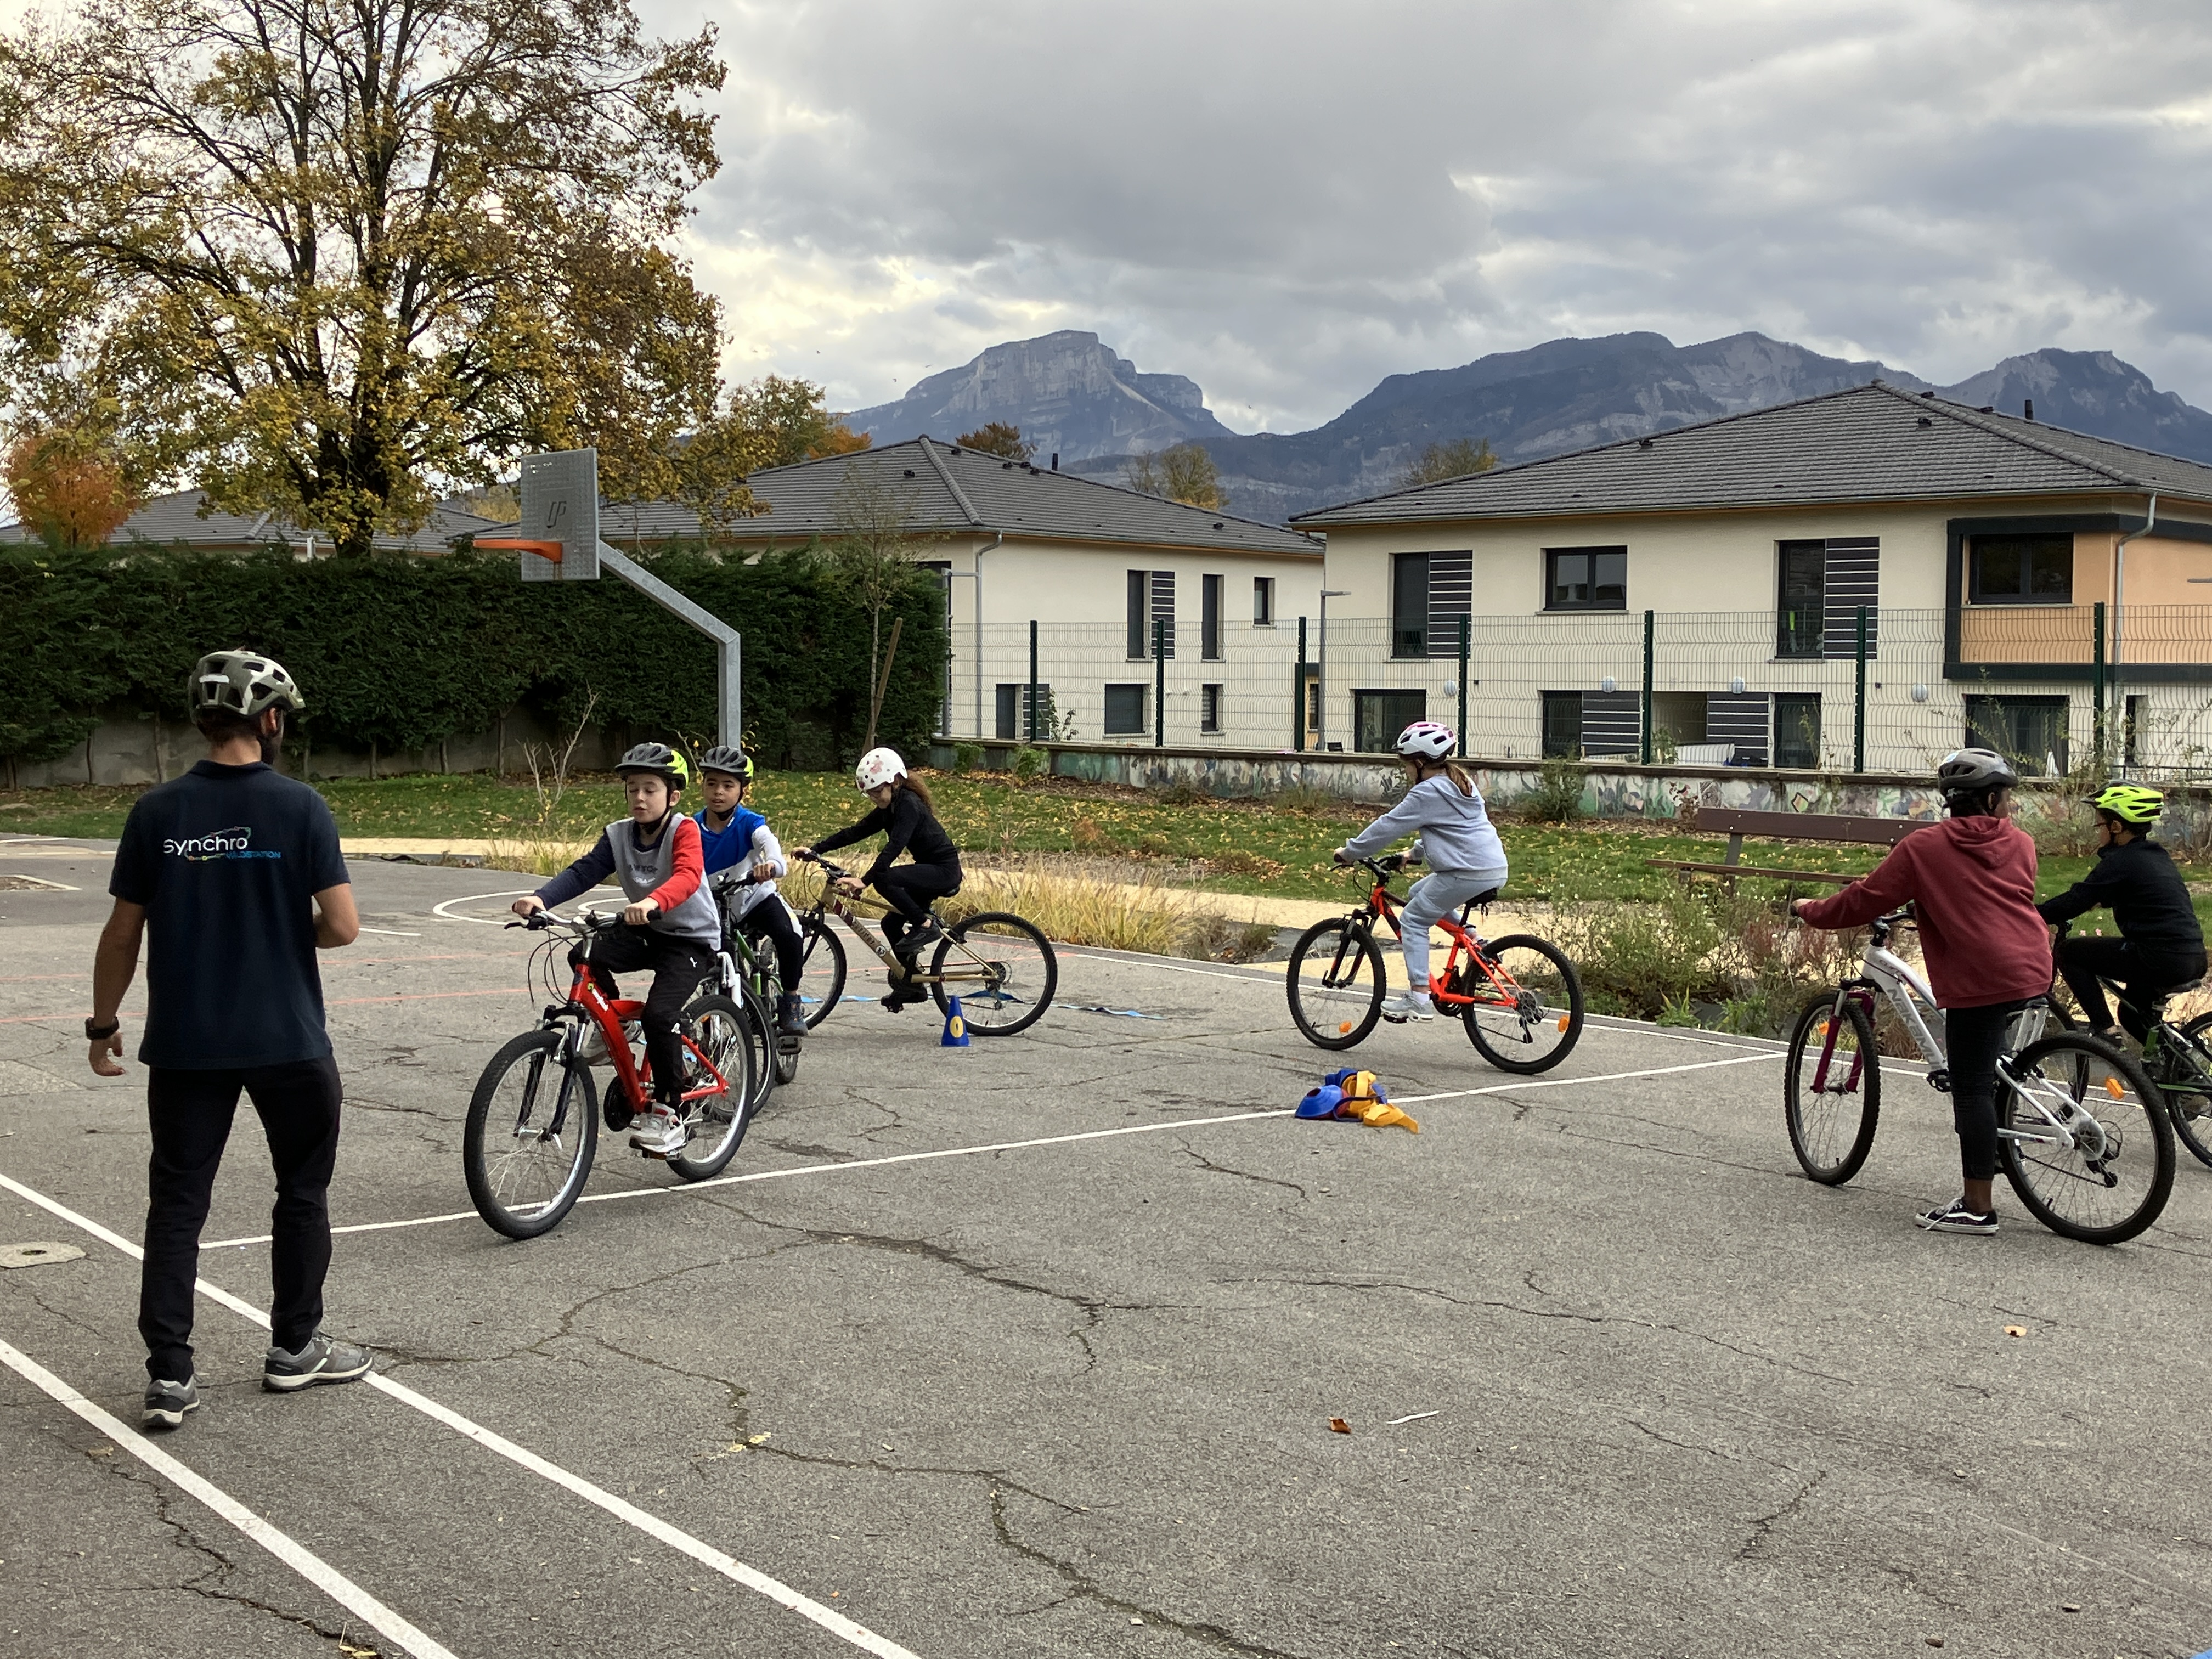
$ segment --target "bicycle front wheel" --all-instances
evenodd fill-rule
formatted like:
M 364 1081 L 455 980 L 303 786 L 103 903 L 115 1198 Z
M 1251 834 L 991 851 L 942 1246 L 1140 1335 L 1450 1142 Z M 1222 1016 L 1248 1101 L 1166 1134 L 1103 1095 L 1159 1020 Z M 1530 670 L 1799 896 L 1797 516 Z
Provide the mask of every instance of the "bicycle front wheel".
M 1853 998 L 1831 992 L 1808 1004 L 1796 1021 L 1785 1056 L 1784 1095 L 1785 1122 L 1794 1153 L 1808 1176 L 1820 1184 L 1840 1185 L 1850 1180 L 1865 1164 L 1880 1119 L 1881 1078 L 1875 1033 L 1868 1012 Z
M 1531 936 L 1512 936 L 1483 944 L 1486 961 L 1464 964 L 1452 988 L 1473 998 L 1471 1002 L 1460 1007 L 1470 1041 L 1491 1064 L 1510 1073 L 1526 1075 L 1545 1072 L 1562 1061 L 1577 1043 L 1583 1023 L 1583 1000 L 1578 976 L 1571 960 L 1554 945 Z
M 1291 1018 L 1308 1041 L 1326 1049 L 1340 1051 L 1354 1047 L 1373 1031 L 1387 988 L 1382 957 L 1370 931 L 1342 918 L 1322 921 L 1307 929 L 1293 946 L 1286 965 L 1285 981 Z
M 932 958 L 930 990 L 941 1014 L 949 1014 L 949 998 L 959 996 L 965 1025 L 975 1035 L 1011 1035 L 1026 1029 L 1044 1013 L 1056 991 L 1056 956 L 1042 933 L 1028 921 L 1007 913 L 982 913 L 950 927 Z
M 565 1030 L 539 1030 L 520 1035 L 500 1049 L 488 1064 L 471 1097 L 465 1121 L 463 1154 L 465 1176 L 472 1201 L 487 1224 L 509 1238 L 526 1239 L 544 1234 L 559 1223 L 580 1195 L 594 1158 L 599 1109 L 590 1067 L 564 1053 Z
M 838 1006 L 844 992 L 848 969 L 845 949 L 827 917 L 811 917 L 802 931 L 804 963 L 799 985 L 789 988 L 800 996 L 805 1024 L 810 1031 L 817 1027 Z
M 724 1082 L 718 1091 L 686 1102 L 684 1109 L 692 1135 L 683 1151 L 668 1158 L 669 1167 L 685 1181 L 700 1181 L 719 1175 L 733 1157 L 760 1103 L 773 1086 L 773 1075 L 760 1066 L 757 1000 L 748 995 L 744 1005 L 717 994 L 696 1000 L 685 1010 L 683 1033 L 690 1041 L 684 1053 L 686 1093 L 712 1085 L 714 1079 L 701 1061 L 709 1062 Z
M 2000 1164 L 2025 1207 L 2046 1226 L 2063 1236 L 2093 1243 L 2116 1243 L 2136 1237 L 2154 1223 L 2167 1201 L 2174 1176 L 2173 1131 L 2166 1100 L 2133 1058 L 2085 1034 L 2066 1032 L 2045 1037 L 2010 1058 L 2000 1071 L 1996 1101 Z
M 2161 1086 L 2168 1103 L 2174 1133 L 2184 1146 L 2199 1161 L 2212 1165 L 2212 1012 L 2192 1018 L 2180 1028 L 2187 1047 L 2177 1054 L 2166 1044 L 2172 1084 Z

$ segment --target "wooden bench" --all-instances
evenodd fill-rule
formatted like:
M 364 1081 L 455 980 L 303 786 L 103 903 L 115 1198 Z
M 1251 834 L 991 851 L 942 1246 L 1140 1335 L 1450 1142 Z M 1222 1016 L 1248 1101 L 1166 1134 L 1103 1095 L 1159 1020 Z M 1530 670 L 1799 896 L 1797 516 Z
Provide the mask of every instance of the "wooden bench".
M 1695 828 L 1700 833 L 1724 833 L 1729 838 L 1723 862 L 1692 861 L 1651 858 L 1647 863 L 1685 873 L 1713 873 L 1726 876 L 1731 887 L 1739 875 L 1843 885 L 1859 878 L 1851 875 L 1743 865 L 1741 856 L 1745 836 L 1818 843 L 1893 846 L 1915 831 L 1930 827 L 1935 821 L 1703 807 L 1698 810 Z

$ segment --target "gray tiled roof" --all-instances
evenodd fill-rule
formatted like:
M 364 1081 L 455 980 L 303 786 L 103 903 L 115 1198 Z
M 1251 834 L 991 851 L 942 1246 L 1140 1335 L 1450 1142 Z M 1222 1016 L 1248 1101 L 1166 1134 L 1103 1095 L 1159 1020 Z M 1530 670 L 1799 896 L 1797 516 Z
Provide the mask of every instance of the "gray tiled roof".
M 1306 527 L 1770 505 L 1942 500 L 2151 489 L 2212 504 L 2212 466 L 1909 392 L 1878 382 L 1553 458 L 1322 509 L 1293 521 Z
M 212 550 L 255 548 L 277 543 L 304 547 L 309 532 L 270 514 L 244 515 L 216 511 L 200 514 L 206 497 L 197 489 L 155 496 L 136 511 L 106 538 L 109 545 L 149 543 Z M 446 553 L 459 537 L 510 532 L 513 527 L 446 506 L 439 506 L 422 526 L 407 536 L 378 535 L 373 544 L 379 550 Z M 36 538 L 19 524 L 0 525 L 0 544 L 28 542 Z M 317 532 L 317 540 L 327 550 L 328 538 Z
M 750 489 L 771 511 L 723 527 L 722 536 L 740 544 L 834 538 L 839 531 L 839 495 L 856 471 L 870 475 L 902 497 L 917 532 L 959 534 L 1001 532 L 1055 539 L 1321 557 L 1320 543 L 1296 531 L 1177 503 L 1098 480 L 1054 471 L 925 438 L 760 471 L 749 479 Z M 603 504 L 600 529 L 610 542 L 685 540 L 700 535 L 697 516 L 674 502 Z

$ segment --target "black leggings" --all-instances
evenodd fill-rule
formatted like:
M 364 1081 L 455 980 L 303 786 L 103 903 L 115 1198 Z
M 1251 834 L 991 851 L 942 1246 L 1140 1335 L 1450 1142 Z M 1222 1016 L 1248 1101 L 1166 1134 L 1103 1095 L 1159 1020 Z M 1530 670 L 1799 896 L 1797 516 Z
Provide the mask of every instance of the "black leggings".
M 757 903 L 738 925 L 748 938 L 766 939 L 774 949 L 784 995 L 798 995 L 804 967 L 804 946 L 796 924 L 783 902 L 773 896 Z
M 1945 1047 L 1949 1072 L 1956 1132 L 1960 1141 L 1963 1176 L 1969 1181 L 1990 1181 L 1996 1175 L 1998 1140 L 1995 1099 L 1997 1066 L 2013 1018 L 2029 1003 L 2024 999 L 1994 1005 L 1945 1010 Z
M 2120 937 L 2069 936 L 2057 945 L 2057 964 L 2084 1017 L 2094 1030 L 2108 1030 L 2114 1021 L 2100 976 L 2120 981 L 2124 988 L 2119 1007 L 2119 1023 L 2140 1042 L 2150 1029 L 2147 1009 L 2151 1000 L 2160 992 L 2204 975 L 2208 963 L 2204 952 L 2170 953 L 2154 951 Z
M 149 1067 L 147 1096 L 152 1141 L 139 1319 L 151 1378 L 181 1382 L 193 1374 L 192 1327 L 199 1237 L 241 1089 L 252 1098 L 268 1141 L 277 1193 L 273 1212 L 271 1336 L 276 1346 L 295 1352 L 313 1336 L 323 1316 L 322 1292 L 331 1251 L 326 1200 L 339 1136 L 341 1087 L 335 1060 L 325 1058 L 256 1067 L 210 1070 Z
M 909 864 L 890 866 L 872 878 L 872 885 L 894 908 L 883 921 L 885 939 L 896 948 L 910 927 L 921 925 L 927 918 L 930 902 L 958 892 L 963 875 L 959 865 Z
M 699 983 L 714 968 L 713 952 L 705 944 L 639 927 L 625 926 L 597 935 L 587 949 L 571 951 L 571 963 L 587 958 L 599 988 L 611 999 L 617 994 L 613 975 L 649 967 L 654 975 L 640 1018 L 655 1097 L 665 1104 L 676 1104 L 683 1094 L 684 1056 L 677 1030 L 682 1011 Z

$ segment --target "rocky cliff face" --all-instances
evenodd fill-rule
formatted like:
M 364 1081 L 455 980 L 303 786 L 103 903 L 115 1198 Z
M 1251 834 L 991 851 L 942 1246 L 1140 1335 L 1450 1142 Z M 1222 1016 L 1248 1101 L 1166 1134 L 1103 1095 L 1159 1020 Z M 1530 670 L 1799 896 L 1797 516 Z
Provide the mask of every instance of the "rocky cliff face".
M 2212 462 L 2212 415 L 2189 404 L 2174 393 L 2160 392 L 2144 373 L 2108 352 L 2085 353 L 2049 349 L 2004 360 L 1993 368 L 1946 389 L 1947 395 L 1976 406 L 1991 405 L 2007 413 L 2019 413 L 2032 398 L 2037 420 L 2164 453 Z
M 1231 436 L 1204 406 L 1204 394 L 1197 384 L 1182 375 L 1141 373 L 1088 331 L 1066 331 L 994 347 L 961 368 L 927 376 L 896 402 L 853 412 L 845 418 L 854 431 L 867 433 L 878 444 L 898 441 L 925 433 L 948 441 L 994 420 L 1014 423 L 1042 456 L 1057 451 L 1064 465 L 1088 458 L 1143 454 L 1193 439 L 1212 441 Z

